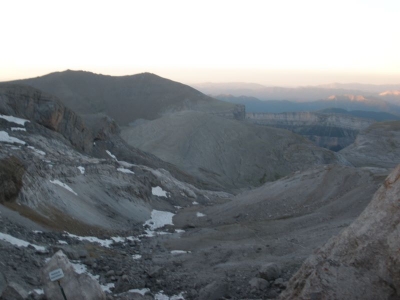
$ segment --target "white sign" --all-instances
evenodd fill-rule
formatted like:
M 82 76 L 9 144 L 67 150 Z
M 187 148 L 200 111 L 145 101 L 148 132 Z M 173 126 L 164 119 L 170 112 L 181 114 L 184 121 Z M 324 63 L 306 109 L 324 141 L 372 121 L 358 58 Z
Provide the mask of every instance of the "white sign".
M 54 270 L 50 272 L 49 271 L 49 276 L 51 281 L 55 281 L 60 279 L 64 277 L 64 274 L 61 268 Z

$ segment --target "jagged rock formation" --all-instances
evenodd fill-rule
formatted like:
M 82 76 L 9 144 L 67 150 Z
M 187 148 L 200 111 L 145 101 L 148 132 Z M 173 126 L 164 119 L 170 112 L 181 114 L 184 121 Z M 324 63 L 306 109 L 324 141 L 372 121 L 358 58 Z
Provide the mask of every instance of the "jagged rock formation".
M 313 146 L 309 141 L 286 130 L 253 125 L 198 112 L 185 112 L 171 115 L 131 128 L 123 128 L 122 137 L 131 145 L 153 154 L 164 160 L 176 165 L 183 170 L 196 177 L 203 179 L 211 179 L 220 184 L 232 188 L 238 188 L 259 185 L 267 181 L 275 180 L 293 171 L 300 170 L 316 164 L 339 163 L 346 163 L 341 157 L 330 151 Z
M 399 212 L 400 206 L 399 198 L 400 192 L 400 165 L 388 177 L 381 188 L 377 192 L 371 202 L 358 219 L 340 234 L 332 239 L 307 260 L 296 274 L 290 281 L 287 291 L 286 290 L 280 299 L 361 299 L 365 300 L 390 299 L 400 299 L 400 257 L 399 253 L 400 245 L 399 232 L 400 216 Z
M 393 121 L 391 122 L 383 122 L 375 123 L 366 129 L 360 132 L 354 143 L 339 152 L 349 161 L 356 166 L 369 166 L 387 168 L 392 168 L 400 163 L 400 121 Z
M 137 119 L 146 119 L 150 120 L 158 118 L 166 114 L 179 111 L 192 110 L 216 113 L 227 117 L 240 119 L 244 119 L 244 107 L 231 104 L 211 98 L 188 86 L 149 73 L 145 73 L 129 76 L 112 77 L 88 72 L 67 70 L 63 72 L 52 73 L 41 77 L 15 81 L 20 84 L 26 84 L 54 95 L 60 98 L 64 104 L 79 114 L 85 114 L 104 113 L 114 119 L 120 125 L 127 125 Z
M 318 146 L 337 151 L 342 149 L 353 143 L 359 131 L 364 129 L 371 125 L 375 121 L 339 114 L 330 114 L 310 112 L 293 112 L 289 113 L 282 113 L 278 114 L 268 113 L 246 113 L 246 121 L 255 124 L 263 125 L 287 129 L 291 131 L 306 137 Z

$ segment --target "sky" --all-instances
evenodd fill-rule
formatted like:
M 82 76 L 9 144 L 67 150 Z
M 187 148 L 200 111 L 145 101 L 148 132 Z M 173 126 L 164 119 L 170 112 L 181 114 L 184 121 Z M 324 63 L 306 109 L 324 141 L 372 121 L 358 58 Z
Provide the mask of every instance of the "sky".
M 400 84 L 400 0 L 394 0 L 262 0 L 227 1 L 223 0 L 147 1 L 109 1 L 71 0 L 47 1 L 1 0 L 0 5 L 2 34 L 0 48 L 0 81 L 34 77 L 65 69 L 82 70 L 117 76 L 149 72 L 184 83 L 217 82 L 253 82 L 268 85 L 292 86 L 321 84 L 335 82 L 356 82 L 382 84 L 387 83 Z

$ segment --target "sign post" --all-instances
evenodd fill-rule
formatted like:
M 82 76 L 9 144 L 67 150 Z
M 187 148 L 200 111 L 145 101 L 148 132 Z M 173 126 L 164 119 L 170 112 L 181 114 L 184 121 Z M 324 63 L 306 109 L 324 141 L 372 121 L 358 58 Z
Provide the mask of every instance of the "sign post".
M 57 281 L 64 299 L 65 300 L 67 300 L 66 296 L 60 282 L 60 279 L 64 277 L 64 274 L 61 268 L 57 269 L 56 269 L 50 272 L 49 273 L 49 277 L 52 282 Z

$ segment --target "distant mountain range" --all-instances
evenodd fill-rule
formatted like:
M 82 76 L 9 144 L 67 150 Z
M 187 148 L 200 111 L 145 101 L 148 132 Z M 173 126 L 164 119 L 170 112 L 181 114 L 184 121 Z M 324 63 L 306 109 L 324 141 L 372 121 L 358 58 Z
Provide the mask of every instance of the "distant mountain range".
M 354 84 L 345 84 L 335 83 L 326 85 L 314 86 L 306 86 L 291 88 L 287 87 L 265 86 L 259 84 L 247 83 L 202 83 L 200 84 L 192 84 L 193 87 L 206 94 L 214 96 L 219 95 L 225 95 L 254 97 L 260 100 L 285 100 L 297 102 L 307 102 L 325 99 L 333 95 L 362 95 L 369 99 L 375 98 L 397 104 L 400 104 L 400 85 L 373 85 L 353 83 Z
M 243 104 L 246 108 L 246 112 L 257 113 L 277 113 L 288 112 L 315 111 L 324 110 L 333 108 L 338 109 L 343 113 L 351 114 L 358 117 L 362 117 L 377 120 L 375 121 L 390 120 L 398 120 L 400 116 L 400 106 L 383 100 L 378 98 L 370 98 L 360 95 L 353 95 L 349 94 L 336 96 L 337 95 L 332 95 L 323 100 L 319 100 L 306 102 L 300 102 L 284 100 L 269 100 L 263 101 L 251 96 L 234 96 L 230 94 L 221 94 L 213 97 L 221 100 L 236 104 Z

